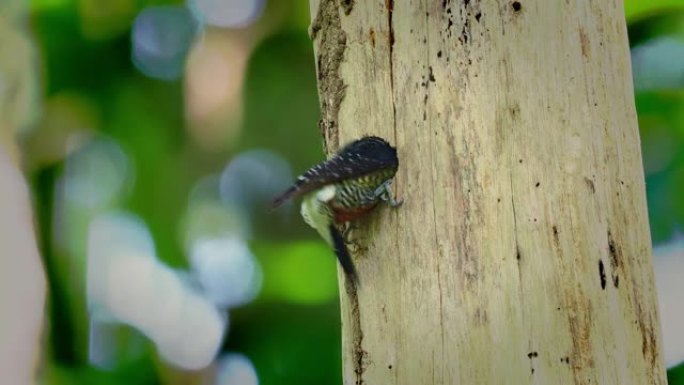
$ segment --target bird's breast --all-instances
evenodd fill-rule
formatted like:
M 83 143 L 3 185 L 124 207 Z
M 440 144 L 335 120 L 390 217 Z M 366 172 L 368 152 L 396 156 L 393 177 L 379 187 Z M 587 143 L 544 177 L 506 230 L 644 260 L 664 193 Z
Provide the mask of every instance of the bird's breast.
M 338 207 L 332 206 L 332 210 L 337 223 L 342 223 L 351 221 L 356 219 L 360 217 L 373 210 L 377 206 L 377 202 L 372 202 L 374 203 L 368 205 L 362 206 L 358 206 L 350 208 L 344 207 Z

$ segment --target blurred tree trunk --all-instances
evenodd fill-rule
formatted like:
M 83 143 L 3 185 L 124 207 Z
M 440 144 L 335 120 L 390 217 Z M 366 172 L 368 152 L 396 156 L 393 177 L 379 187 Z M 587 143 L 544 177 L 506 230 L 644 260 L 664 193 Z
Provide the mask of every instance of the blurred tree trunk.
M 40 357 L 40 345 L 46 284 L 35 238 L 29 192 L 18 165 L 20 160 L 16 139 L 17 132 L 30 125 L 36 116 L 37 104 L 37 74 L 32 46 L 25 29 L 26 5 L 24 0 L 1 0 L 0 5 L 0 315 L 0 384 L 27 385 L 36 383 L 36 367 Z
M 653 275 L 644 183 L 625 22 L 622 2 L 561 1 L 475 1 L 311 0 L 311 34 L 315 47 L 322 115 L 321 127 L 329 154 L 346 141 L 371 133 L 385 137 L 398 146 L 400 166 L 395 189 L 405 203 L 399 210 L 381 209 L 352 232 L 354 256 L 361 281 L 359 290 L 341 283 L 344 384 L 662 384 L 666 383 Z

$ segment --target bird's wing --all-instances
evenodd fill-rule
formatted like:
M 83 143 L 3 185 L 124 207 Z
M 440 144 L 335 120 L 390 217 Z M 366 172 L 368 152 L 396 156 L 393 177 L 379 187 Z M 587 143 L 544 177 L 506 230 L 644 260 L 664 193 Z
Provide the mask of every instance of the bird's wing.
M 305 194 L 327 184 L 330 184 L 363 176 L 385 168 L 396 168 L 397 164 L 396 160 L 388 162 L 383 160 L 367 157 L 361 154 L 343 151 L 330 159 L 311 168 L 297 178 L 296 182 L 288 189 L 273 200 L 272 206 L 273 210 L 289 199 Z

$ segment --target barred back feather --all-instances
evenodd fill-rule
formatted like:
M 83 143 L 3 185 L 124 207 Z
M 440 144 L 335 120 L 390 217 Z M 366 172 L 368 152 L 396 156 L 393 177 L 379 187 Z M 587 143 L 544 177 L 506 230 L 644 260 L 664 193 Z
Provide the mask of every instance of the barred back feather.
M 348 144 L 330 159 L 311 168 L 298 177 L 296 181 L 292 186 L 273 201 L 273 208 L 276 208 L 289 199 L 298 197 L 322 186 L 365 176 L 383 170 L 391 170 L 395 172 L 398 166 L 398 160 L 395 148 L 382 138 L 371 136 L 367 136 Z

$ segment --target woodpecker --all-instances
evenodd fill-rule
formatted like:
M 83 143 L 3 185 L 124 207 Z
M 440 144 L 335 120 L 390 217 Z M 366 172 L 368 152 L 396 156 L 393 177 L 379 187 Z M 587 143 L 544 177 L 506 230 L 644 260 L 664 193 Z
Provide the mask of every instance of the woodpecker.
M 383 139 L 375 136 L 367 136 L 350 143 L 345 146 L 329 159 L 311 168 L 298 177 L 294 184 L 286 191 L 274 199 L 273 204 L 275 209 L 288 199 L 303 196 L 301 214 L 307 224 L 314 228 L 333 249 L 346 275 L 356 282 L 359 279 L 339 227 L 369 212 L 383 200 L 393 207 L 399 207 L 403 201 L 396 201 L 392 194 L 390 187 L 398 167 L 398 161 L 396 149 Z

